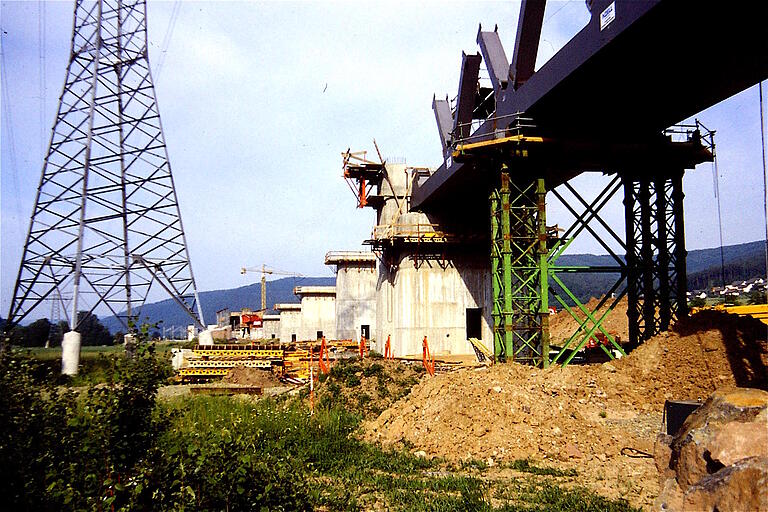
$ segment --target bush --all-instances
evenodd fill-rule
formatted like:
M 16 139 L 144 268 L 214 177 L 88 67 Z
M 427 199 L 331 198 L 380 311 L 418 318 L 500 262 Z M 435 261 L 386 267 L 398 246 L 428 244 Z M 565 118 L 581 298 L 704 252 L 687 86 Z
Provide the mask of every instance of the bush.
M 155 359 L 150 350 L 144 350 L 136 360 L 112 368 L 108 385 L 92 387 L 80 397 L 76 392 L 54 388 L 49 377 L 42 382 L 34 377 L 38 369 L 33 360 L 6 353 L 0 356 L 0 385 L 3 389 L 0 407 L 4 412 L 0 417 L 0 464 L 2 493 L 14 509 L 31 510 L 95 509 L 119 504 L 124 484 L 134 473 L 152 447 L 156 434 L 168 421 L 155 410 L 155 397 L 158 385 L 166 376 L 166 366 Z

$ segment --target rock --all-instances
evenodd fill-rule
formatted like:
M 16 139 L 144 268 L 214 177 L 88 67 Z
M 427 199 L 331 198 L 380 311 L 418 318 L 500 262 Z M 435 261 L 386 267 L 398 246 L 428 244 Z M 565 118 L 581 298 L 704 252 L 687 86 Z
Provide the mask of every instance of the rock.
M 685 494 L 682 511 L 707 511 L 707 512 L 732 510 L 749 511 L 761 511 L 768 510 L 768 457 L 748 457 L 703 478 L 698 482 L 690 487 Z
M 502 391 L 502 387 L 500 386 L 495 386 L 491 389 L 497 393 L 501 393 Z
M 672 441 L 673 437 L 663 433 L 658 435 L 655 441 L 653 450 L 654 460 L 657 470 L 659 473 L 659 481 L 662 487 L 667 479 L 675 477 L 675 471 L 670 467 L 670 463 L 672 451 L 670 445 Z
M 579 459 L 583 458 L 583 454 L 577 446 L 570 442 L 565 445 L 565 453 L 568 458 L 572 458 Z
M 661 488 L 661 492 L 654 502 L 653 510 L 661 512 L 680 512 L 683 508 L 683 502 L 684 496 L 682 491 L 677 483 L 676 479 L 674 478 L 669 478 L 662 482 Z
M 757 418 L 758 421 L 751 423 L 732 422 L 725 425 L 715 434 L 710 451 L 712 460 L 720 463 L 724 466 L 729 466 L 742 459 L 752 456 L 768 457 L 768 420 L 768 410 L 764 410 Z M 759 417 L 766 416 L 765 420 Z
M 426 452 L 422 450 L 421 450 L 414 452 L 413 455 L 418 458 L 426 458 L 427 456 Z
M 742 437 L 758 431 L 753 427 L 746 427 L 747 424 L 765 425 L 765 420 L 759 422 L 758 417 L 763 418 L 768 408 L 768 392 L 748 388 L 719 390 L 712 394 L 708 400 L 687 419 L 671 444 L 670 467 L 675 470 L 680 487 L 685 491 L 691 486 L 706 476 L 716 472 L 726 465 L 712 456 L 714 452 L 731 464 L 738 457 L 760 455 L 754 450 L 765 450 L 765 442 L 761 448 L 752 442 L 744 443 Z
M 382 412 L 378 419 L 379 424 L 383 424 L 387 422 L 391 417 L 392 413 L 391 409 L 386 409 L 386 410 Z

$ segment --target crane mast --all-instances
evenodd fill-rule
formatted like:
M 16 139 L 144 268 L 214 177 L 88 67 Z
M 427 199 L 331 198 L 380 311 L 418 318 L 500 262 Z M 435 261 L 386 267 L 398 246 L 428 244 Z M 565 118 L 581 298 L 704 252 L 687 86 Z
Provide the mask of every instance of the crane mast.
M 241 273 L 243 275 L 249 272 L 261 272 L 261 310 L 266 310 L 266 277 L 268 274 L 281 275 L 296 277 L 304 277 L 301 273 L 287 272 L 267 267 L 264 263 L 259 267 L 241 267 Z

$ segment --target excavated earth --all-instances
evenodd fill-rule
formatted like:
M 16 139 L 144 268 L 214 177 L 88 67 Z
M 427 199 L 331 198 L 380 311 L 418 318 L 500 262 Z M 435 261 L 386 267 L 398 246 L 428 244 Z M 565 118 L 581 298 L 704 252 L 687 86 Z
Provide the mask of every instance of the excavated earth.
M 516 364 L 498 364 L 488 368 L 468 369 L 422 378 L 410 393 L 364 425 L 364 438 L 388 446 L 405 446 L 453 461 L 480 459 L 491 465 L 504 461 L 530 459 L 540 464 L 578 471 L 578 482 L 609 498 L 626 498 L 632 505 L 650 508 L 660 491 L 658 473 L 652 458 L 643 457 L 641 451 L 651 455 L 655 437 L 662 428 L 664 401 L 668 399 L 704 400 L 714 389 L 737 386 L 768 389 L 768 350 L 766 344 L 766 326 L 756 321 L 714 312 L 703 312 L 679 324 L 674 330 L 652 338 L 624 358 L 601 364 L 554 367 L 544 370 Z

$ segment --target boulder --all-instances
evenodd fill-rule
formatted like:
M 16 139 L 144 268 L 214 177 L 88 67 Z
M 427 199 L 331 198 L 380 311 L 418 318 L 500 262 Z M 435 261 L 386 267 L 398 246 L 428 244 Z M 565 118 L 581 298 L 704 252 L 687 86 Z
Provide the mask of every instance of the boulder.
M 672 440 L 670 466 L 675 471 L 678 483 L 684 491 L 703 478 L 744 457 L 761 455 L 768 456 L 768 443 L 764 442 L 759 444 L 744 437 L 754 435 L 765 438 L 768 414 L 768 392 L 749 388 L 716 390 L 703 405 L 688 417 L 679 432 Z
M 659 435 L 654 446 L 654 457 L 658 471 L 662 490 L 654 505 L 654 511 L 723 511 L 727 510 L 752 511 L 768 510 L 768 392 L 750 388 L 716 390 L 702 406 L 688 417 L 676 436 Z
M 691 486 L 685 494 L 682 510 L 686 512 L 743 511 L 768 511 L 768 457 L 748 457 L 721 469 L 713 474 L 705 477 L 695 484 Z

